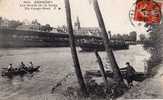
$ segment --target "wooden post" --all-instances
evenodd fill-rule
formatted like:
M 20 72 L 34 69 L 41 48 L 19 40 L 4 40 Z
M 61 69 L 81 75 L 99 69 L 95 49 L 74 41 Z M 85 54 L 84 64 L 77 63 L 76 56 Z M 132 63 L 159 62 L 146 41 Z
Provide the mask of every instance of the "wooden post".
M 144 75 L 147 76 L 149 72 L 149 66 L 147 64 L 147 60 L 144 60 Z
M 110 41 L 108 37 L 108 35 L 106 31 L 104 23 L 101 12 L 100 11 L 99 6 L 97 0 L 93 0 L 93 5 L 98 21 L 98 23 L 102 33 L 102 35 L 104 42 L 106 52 L 111 64 L 111 65 L 114 75 L 115 82 L 116 81 L 120 83 L 123 83 L 124 85 L 124 83 L 120 70 L 116 61 L 113 53 L 111 48 L 109 46 Z
M 110 90 L 108 84 L 109 86 L 108 82 L 105 70 L 100 56 L 99 55 L 97 51 L 95 51 L 95 54 L 100 68 L 100 71 L 102 75 L 106 89 L 106 92 Z
M 70 45 L 71 49 L 72 56 L 75 70 L 79 84 L 82 91 L 85 95 L 89 95 L 88 94 L 85 83 L 84 82 L 84 81 L 80 67 L 80 66 L 76 50 L 75 42 L 75 38 L 74 38 L 72 25 L 71 14 L 70 5 L 69 0 L 64 0 L 65 4 L 66 13 L 67 23 L 68 30 L 69 36 Z

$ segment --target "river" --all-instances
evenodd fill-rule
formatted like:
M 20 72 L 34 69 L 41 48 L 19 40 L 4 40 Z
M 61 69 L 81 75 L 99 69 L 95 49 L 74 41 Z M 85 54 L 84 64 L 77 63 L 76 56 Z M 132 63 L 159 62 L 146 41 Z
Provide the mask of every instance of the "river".
M 12 80 L 9 80 L 5 78 L 1 77 L 0 78 L 0 100 L 50 100 L 44 98 L 39 95 L 41 95 L 50 93 L 51 90 L 54 85 L 68 74 L 74 72 L 73 64 L 71 54 L 70 48 L 23 48 L 19 49 L 0 49 L 0 68 L 7 67 L 11 62 L 15 67 L 22 61 L 26 64 L 27 64 L 31 61 L 32 61 L 34 65 L 38 65 L 41 66 L 40 71 L 40 72 L 34 74 L 33 78 L 29 75 L 25 76 L 22 80 L 20 77 L 16 77 Z M 144 71 L 144 61 L 148 59 L 149 59 L 150 55 L 148 52 L 143 49 L 142 45 L 136 45 L 134 46 L 130 46 L 129 50 L 126 50 L 114 51 L 115 57 L 120 67 L 124 67 L 124 66 L 127 61 L 131 63 L 137 71 L 142 72 Z M 98 65 L 96 59 L 95 54 L 90 52 L 79 52 L 81 48 L 77 48 L 80 63 L 82 71 L 84 72 L 85 70 L 94 69 L 98 69 Z M 109 63 L 108 65 L 106 62 L 106 53 L 104 52 L 99 52 L 100 55 L 103 60 L 104 65 L 108 68 Z M 33 99 L 31 98 L 35 96 L 39 96 L 39 99 Z M 57 99 L 53 98 L 53 100 L 60 100 L 62 99 Z

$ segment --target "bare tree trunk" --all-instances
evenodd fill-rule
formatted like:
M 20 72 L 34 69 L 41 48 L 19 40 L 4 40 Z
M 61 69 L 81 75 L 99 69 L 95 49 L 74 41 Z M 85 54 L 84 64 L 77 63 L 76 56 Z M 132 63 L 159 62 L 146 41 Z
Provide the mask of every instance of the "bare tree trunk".
M 74 38 L 72 25 L 71 14 L 70 5 L 69 0 L 64 0 L 65 2 L 66 16 L 67 20 L 67 24 L 69 36 L 70 45 L 71 49 L 72 56 L 75 70 L 78 80 L 80 87 L 82 91 L 85 95 L 89 95 L 88 94 L 85 83 L 84 82 L 84 81 L 80 67 L 80 66 L 76 50 L 75 42 L 75 38 Z
M 104 42 L 105 48 L 107 55 L 108 59 L 109 58 L 111 65 L 114 75 L 115 82 L 116 81 L 120 83 L 124 83 L 123 80 L 120 70 L 116 61 L 114 55 L 112 51 L 112 48 L 109 47 L 110 41 L 108 37 L 108 35 L 106 31 L 104 23 L 101 12 L 100 11 L 99 6 L 97 0 L 93 0 L 93 6 L 98 20 L 99 26 L 101 30 Z

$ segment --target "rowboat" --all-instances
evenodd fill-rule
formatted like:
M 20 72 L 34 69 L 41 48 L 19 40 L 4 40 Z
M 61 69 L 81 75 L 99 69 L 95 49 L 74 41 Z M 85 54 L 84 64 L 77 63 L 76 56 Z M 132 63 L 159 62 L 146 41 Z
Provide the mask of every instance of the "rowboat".
M 35 67 L 31 68 L 33 67 L 28 67 L 21 69 L 16 69 L 18 70 L 14 69 L 12 71 L 8 71 L 8 69 L 6 68 L 1 68 L 3 69 L 1 73 L 2 78 L 3 77 L 7 76 L 8 77 L 19 76 L 17 75 L 22 76 L 26 74 L 31 74 L 35 72 L 38 72 L 40 67 L 41 66 L 37 66 Z

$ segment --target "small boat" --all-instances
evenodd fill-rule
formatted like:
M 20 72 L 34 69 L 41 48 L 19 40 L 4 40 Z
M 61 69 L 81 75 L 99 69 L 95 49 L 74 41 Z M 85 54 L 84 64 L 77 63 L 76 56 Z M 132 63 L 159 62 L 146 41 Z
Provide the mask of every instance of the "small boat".
M 32 74 L 34 72 L 38 72 L 40 67 L 41 66 L 37 66 L 33 68 L 29 67 L 28 67 L 21 69 L 13 69 L 12 71 L 8 71 L 8 69 L 6 68 L 1 68 L 3 69 L 1 75 L 1 76 L 5 77 L 6 75 L 8 77 L 19 76 L 17 75 L 22 76 L 26 74 Z

